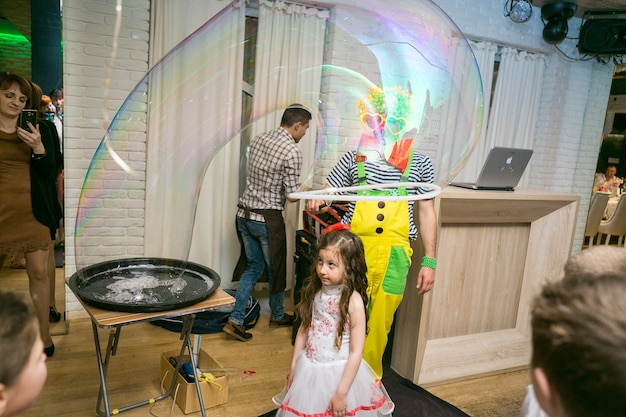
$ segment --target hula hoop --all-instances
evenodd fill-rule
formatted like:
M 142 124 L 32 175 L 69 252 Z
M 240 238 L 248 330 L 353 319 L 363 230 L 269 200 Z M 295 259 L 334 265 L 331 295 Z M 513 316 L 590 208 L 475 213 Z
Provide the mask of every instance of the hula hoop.
M 288 195 L 288 199 L 327 200 L 356 201 L 410 201 L 428 199 L 434 198 L 441 193 L 442 188 L 437 185 L 429 183 L 413 182 L 392 182 L 394 183 L 370 184 L 360 186 L 342 187 L 335 188 L 331 187 L 318 190 L 303 191 L 292 193 Z M 361 190 L 376 189 L 399 188 L 397 187 L 414 188 L 424 188 L 432 190 L 425 193 L 402 196 L 386 195 L 368 195 L 346 194 L 345 193 Z

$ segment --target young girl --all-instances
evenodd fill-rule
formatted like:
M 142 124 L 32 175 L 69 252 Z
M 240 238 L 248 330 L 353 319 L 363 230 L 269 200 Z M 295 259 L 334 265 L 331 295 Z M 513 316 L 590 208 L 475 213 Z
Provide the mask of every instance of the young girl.
M 30 303 L 13 293 L 0 291 L 0 416 L 5 417 L 12 416 L 30 407 L 40 394 L 47 376 L 46 356 L 43 349 L 43 343 L 40 336 L 38 321 L 34 311 Z
M 390 415 L 394 406 L 382 384 L 371 368 L 362 358 L 366 330 L 367 280 L 363 245 L 359 237 L 346 230 L 338 230 L 322 235 L 315 269 L 303 288 L 301 302 L 296 306 L 302 322 L 295 341 L 290 373 L 287 377 L 286 391 L 273 398 L 280 406 L 276 416 L 320 417 L 371 416 Z

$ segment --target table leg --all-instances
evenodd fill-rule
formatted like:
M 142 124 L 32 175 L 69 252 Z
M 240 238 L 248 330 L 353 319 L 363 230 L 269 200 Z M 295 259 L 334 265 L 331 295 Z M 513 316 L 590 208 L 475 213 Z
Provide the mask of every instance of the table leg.
M 106 381 L 107 371 L 110 358 L 116 354 L 118 344 L 121 331 L 121 326 L 110 331 L 108 341 L 106 352 L 103 359 L 98 331 L 96 323 L 92 321 L 92 327 L 94 335 L 94 339 L 100 379 L 100 386 L 96 408 L 97 415 L 106 417 L 110 417 L 119 413 L 145 405 L 152 404 L 170 396 L 176 385 L 176 377 L 182 364 L 182 359 L 186 349 L 189 353 L 192 369 L 197 369 L 197 363 L 194 354 L 191 341 L 191 331 L 195 318 L 195 314 L 191 314 L 183 317 L 183 326 L 180 337 L 182 341 L 181 348 L 177 362 L 171 385 L 166 392 L 157 397 L 146 400 L 127 406 L 111 410 L 109 402 Z M 197 393 L 202 417 L 206 417 L 206 413 L 201 392 L 200 381 L 194 377 L 194 383 Z M 101 409 L 104 402 L 104 410 Z
M 181 339 L 183 339 L 183 347 L 181 353 L 181 357 L 186 345 L 190 358 L 190 363 L 193 370 L 197 370 L 197 365 L 191 342 L 191 331 L 195 317 L 194 313 L 190 315 L 184 316 L 183 321 L 183 328 L 181 332 Z M 202 417 L 206 417 L 206 414 L 204 406 L 203 399 L 200 386 L 200 382 L 197 377 L 193 379 L 196 389 Z M 180 364 L 180 357 L 179 362 Z
M 92 321 L 92 327 L 94 335 L 94 339 L 100 379 L 100 388 L 96 407 L 96 411 L 100 416 L 110 417 L 112 414 L 110 408 L 106 384 L 106 377 L 110 356 L 115 354 L 119 337 L 121 331 L 121 327 L 118 327 L 114 330 L 110 330 L 105 358 L 103 359 L 99 340 L 98 329 L 95 323 Z M 100 408 L 103 401 L 104 403 L 104 411 Z

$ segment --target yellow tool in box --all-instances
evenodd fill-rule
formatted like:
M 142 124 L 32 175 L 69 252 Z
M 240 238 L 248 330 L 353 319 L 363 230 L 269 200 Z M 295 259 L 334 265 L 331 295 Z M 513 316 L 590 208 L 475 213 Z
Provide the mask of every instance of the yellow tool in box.
M 220 391 L 222 390 L 222 385 L 216 382 L 215 381 L 216 377 L 211 373 L 204 372 L 199 375 L 198 379 L 199 381 L 203 381 L 213 385 L 217 386 Z

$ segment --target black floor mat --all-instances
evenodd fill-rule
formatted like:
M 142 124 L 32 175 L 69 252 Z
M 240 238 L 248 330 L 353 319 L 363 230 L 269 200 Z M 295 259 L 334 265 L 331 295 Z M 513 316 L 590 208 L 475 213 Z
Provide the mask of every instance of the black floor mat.
M 389 368 L 385 368 L 383 374 L 383 383 L 395 405 L 395 410 L 393 414 L 396 417 L 469 417 L 468 415 L 449 403 L 435 396 L 429 392 L 408 380 L 400 376 Z

